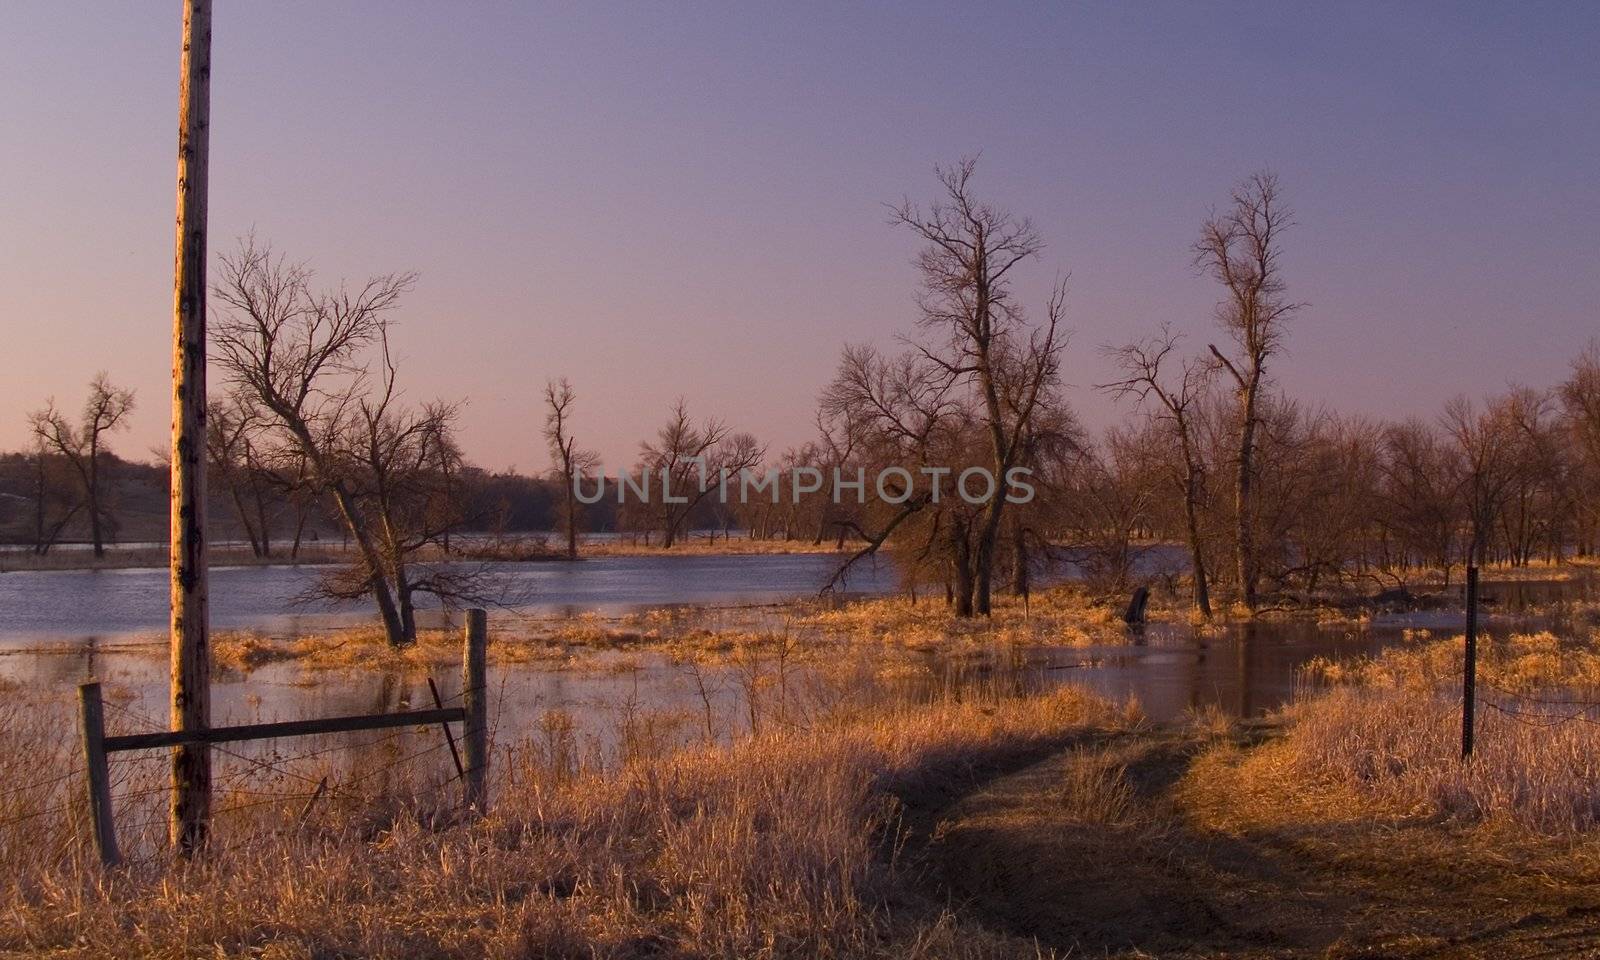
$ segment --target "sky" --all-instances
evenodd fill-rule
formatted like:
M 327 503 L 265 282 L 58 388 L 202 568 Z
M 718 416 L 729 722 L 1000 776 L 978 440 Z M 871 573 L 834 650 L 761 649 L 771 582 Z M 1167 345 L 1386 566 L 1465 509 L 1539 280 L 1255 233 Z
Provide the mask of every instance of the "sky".
M 914 239 L 887 224 L 885 202 L 934 196 L 933 165 L 978 153 L 981 195 L 1033 220 L 1048 247 L 1017 283 L 1036 313 L 1056 276 L 1070 275 L 1067 395 L 1092 427 L 1127 414 L 1092 387 L 1113 377 L 1100 345 L 1130 341 L 1170 322 L 1196 351 L 1217 336 L 1210 314 L 1217 292 L 1189 261 L 1200 222 L 1251 171 L 1274 169 L 1297 216 L 1282 263 L 1298 313 L 1274 375 L 1288 393 L 1311 405 L 1377 417 L 1432 416 L 1448 397 L 1558 382 L 1573 354 L 1600 331 L 1600 5 L 1589 3 L 1219 3 L 545 4 L 216 0 L 213 61 L 210 233 L 214 253 L 251 230 L 331 284 L 402 269 L 420 272 L 395 336 L 408 398 L 467 400 L 460 430 L 467 456 L 488 468 L 543 469 L 541 387 L 561 375 L 578 390 L 577 435 L 613 468 L 629 464 L 677 397 L 783 449 L 810 437 L 815 399 L 847 341 L 890 347 L 915 324 Z M 116 448 L 137 459 L 164 445 L 168 425 L 179 3 L 136 0 L 71 4 L 6 0 L 0 25 L 0 450 L 26 445 L 26 414 L 52 397 L 74 411 L 97 370 L 136 390 L 139 408 Z

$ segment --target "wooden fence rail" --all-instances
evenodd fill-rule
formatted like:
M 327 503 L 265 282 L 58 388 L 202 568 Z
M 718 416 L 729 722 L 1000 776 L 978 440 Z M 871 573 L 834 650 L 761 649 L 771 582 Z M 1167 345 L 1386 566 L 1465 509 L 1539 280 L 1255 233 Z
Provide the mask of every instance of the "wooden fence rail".
M 106 754 L 191 744 L 220 743 L 312 735 L 464 721 L 466 714 L 465 707 L 449 708 L 378 714 L 358 715 L 210 728 L 196 731 L 168 731 L 107 737 L 103 738 L 103 749 Z M 85 687 L 98 687 L 96 683 Z
M 121 860 L 116 837 L 107 756 L 120 752 L 402 727 L 441 725 L 454 754 L 455 744 L 447 723 L 462 723 L 466 762 L 457 764 L 462 777 L 464 805 L 481 813 L 485 809 L 488 760 L 487 726 L 487 638 L 486 615 L 482 609 L 468 610 L 463 642 L 462 706 L 454 707 L 437 706 L 433 709 L 252 724 L 113 736 L 105 736 L 103 696 L 100 683 L 86 683 L 79 687 L 83 747 L 87 766 L 86 789 L 96 848 L 104 865 L 114 866 Z

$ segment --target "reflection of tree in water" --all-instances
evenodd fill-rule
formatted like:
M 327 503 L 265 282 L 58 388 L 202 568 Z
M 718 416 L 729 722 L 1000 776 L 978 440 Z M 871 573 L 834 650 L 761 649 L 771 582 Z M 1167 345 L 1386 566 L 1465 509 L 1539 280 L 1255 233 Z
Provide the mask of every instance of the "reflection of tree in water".
M 396 735 L 362 735 L 371 746 L 352 751 L 348 775 L 352 777 L 367 777 L 360 792 L 375 796 L 384 794 L 408 775 L 403 765 L 396 765 L 399 759 L 416 746 L 416 737 L 413 733 L 396 731 Z M 393 713 L 405 709 L 411 698 L 411 686 L 405 673 L 397 668 L 386 668 L 380 673 L 371 704 L 371 713 Z
M 1237 665 L 1236 676 L 1237 689 L 1236 712 L 1239 717 L 1248 717 L 1252 716 L 1255 699 L 1253 695 L 1254 675 L 1254 649 L 1259 636 L 1257 622 L 1247 621 L 1242 625 L 1236 646 Z

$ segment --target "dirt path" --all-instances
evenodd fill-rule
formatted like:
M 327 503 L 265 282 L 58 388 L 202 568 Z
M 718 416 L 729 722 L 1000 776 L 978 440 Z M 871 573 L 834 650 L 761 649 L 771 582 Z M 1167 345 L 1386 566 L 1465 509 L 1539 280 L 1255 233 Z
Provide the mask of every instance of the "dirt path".
M 1228 803 L 1225 783 L 1209 797 L 1182 786 L 1206 745 L 1199 736 L 1146 733 L 1089 741 L 997 779 L 942 808 L 913 812 L 913 852 L 932 888 L 962 912 L 989 926 L 1071 956 L 1517 958 L 1600 957 L 1600 888 L 1480 856 L 1452 850 L 1451 834 L 1439 824 L 1298 825 L 1291 829 L 1221 830 L 1210 827 L 1207 807 Z

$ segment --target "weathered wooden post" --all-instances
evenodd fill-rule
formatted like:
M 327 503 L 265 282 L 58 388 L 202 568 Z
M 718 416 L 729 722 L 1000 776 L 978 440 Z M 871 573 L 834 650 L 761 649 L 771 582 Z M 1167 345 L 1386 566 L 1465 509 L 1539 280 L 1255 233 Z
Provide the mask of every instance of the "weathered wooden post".
M 87 683 L 79 686 L 82 727 L 82 741 L 86 764 L 87 797 L 96 848 L 103 864 L 108 867 L 117 865 L 121 860 L 115 833 L 107 758 L 104 746 L 105 735 L 102 693 L 100 683 Z
M 212 0 L 184 0 L 180 88 L 175 259 L 170 529 L 171 723 L 175 731 L 198 731 L 209 727 L 209 652 L 207 561 L 205 536 L 206 285 L 209 110 L 212 16 Z M 184 743 L 172 749 L 172 787 L 169 832 L 172 843 L 185 854 L 204 844 L 209 819 L 211 779 L 209 747 L 203 743 Z
M 1463 688 L 1461 753 L 1464 760 L 1473 754 L 1475 736 L 1475 688 L 1477 629 L 1478 568 L 1474 565 L 1469 565 L 1466 572 L 1466 614 Z
M 483 609 L 474 608 L 466 611 L 462 688 L 463 706 L 465 714 L 463 735 L 465 758 L 464 798 L 467 806 L 484 813 L 487 807 L 488 731 L 487 720 L 487 643 L 486 614 Z

